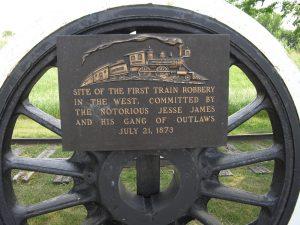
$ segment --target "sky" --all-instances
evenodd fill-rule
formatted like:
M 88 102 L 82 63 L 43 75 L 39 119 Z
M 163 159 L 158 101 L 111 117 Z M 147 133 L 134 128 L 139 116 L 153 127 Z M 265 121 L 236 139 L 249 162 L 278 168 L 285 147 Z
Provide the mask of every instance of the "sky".
M 41 23 L 50 17 L 54 20 L 56 19 L 56 15 L 63 13 L 72 13 L 67 9 L 76 10 L 80 10 L 83 12 L 90 12 L 100 4 L 107 7 L 109 2 L 120 2 L 120 0 L 58 0 L 45 1 L 35 0 L 0 0 L 5 2 L 1 4 L 0 11 L 0 35 L 3 31 L 8 30 L 12 31 L 15 33 L 22 31 L 28 26 L 35 24 Z M 173 4 L 174 0 L 162 0 L 162 4 L 163 3 Z M 293 28 L 289 22 L 285 22 L 284 26 L 289 29 Z M 190 4 L 197 3 L 197 4 L 201 3 L 201 0 L 199 1 L 191 1 Z M 272 3 L 275 0 L 266 0 L 266 4 Z M 124 1 L 130 4 L 130 0 Z

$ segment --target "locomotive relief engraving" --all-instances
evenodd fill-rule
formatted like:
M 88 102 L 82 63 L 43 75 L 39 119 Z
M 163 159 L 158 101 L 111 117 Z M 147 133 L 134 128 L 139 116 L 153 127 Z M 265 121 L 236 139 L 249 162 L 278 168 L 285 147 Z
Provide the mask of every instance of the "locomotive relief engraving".
M 179 38 L 162 37 L 150 35 L 142 35 L 121 41 L 116 41 L 103 44 L 91 50 L 87 51 L 83 57 L 83 64 L 89 55 L 97 51 L 107 48 L 114 44 L 132 41 L 144 41 L 148 39 L 156 39 L 166 44 L 178 47 L 177 48 L 178 56 L 174 56 L 172 51 L 168 53 L 161 51 L 157 54 L 149 45 L 149 48 L 134 52 L 131 52 L 123 56 L 123 58 L 113 63 L 108 63 L 99 67 L 85 77 L 81 84 L 81 87 L 87 86 L 92 84 L 115 81 L 126 80 L 148 80 L 181 83 L 204 84 L 207 78 L 191 70 L 187 65 L 185 61 L 186 59 L 191 57 L 191 49 L 184 47 L 183 41 Z

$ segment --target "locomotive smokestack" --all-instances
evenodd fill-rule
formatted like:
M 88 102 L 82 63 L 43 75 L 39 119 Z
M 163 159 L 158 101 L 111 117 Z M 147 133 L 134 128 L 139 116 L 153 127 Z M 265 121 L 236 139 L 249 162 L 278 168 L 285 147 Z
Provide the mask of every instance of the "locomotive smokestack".
M 182 57 L 183 45 L 184 44 L 180 44 L 179 47 L 179 57 Z
M 149 59 L 153 59 L 154 57 L 154 53 L 152 49 L 151 49 L 149 45 L 149 49 L 147 51 L 147 58 Z

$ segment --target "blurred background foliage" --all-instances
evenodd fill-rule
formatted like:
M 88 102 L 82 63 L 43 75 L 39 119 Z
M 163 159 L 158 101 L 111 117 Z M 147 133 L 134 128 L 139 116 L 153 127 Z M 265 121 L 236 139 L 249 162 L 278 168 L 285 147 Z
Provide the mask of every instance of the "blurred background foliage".
M 260 23 L 273 34 L 276 38 L 280 40 L 288 50 L 293 50 L 300 51 L 300 4 L 299 0 L 283 0 L 279 1 L 275 0 L 274 1 L 258 0 L 225 0 L 234 5 L 242 10 L 258 21 Z M 293 29 L 287 29 L 282 25 L 286 22 L 293 24 Z
M 240 9 L 248 14 L 255 19 L 265 27 L 278 39 L 283 43 L 287 50 L 291 51 L 293 50 L 299 52 L 300 50 L 300 4 L 299 0 L 225 0 L 234 5 Z M 13 31 L 8 30 L 3 32 L 0 36 L 0 48 L 4 46 L 8 39 L 14 35 Z M 291 28 L 287 29 L 285 24 L 289 24 Z
M 7 30 L 8 31 L 4 31 L 0 37 L 0 49 L 5 45 L 9 38 L 13 36 L 15 34 L 11 31 Z

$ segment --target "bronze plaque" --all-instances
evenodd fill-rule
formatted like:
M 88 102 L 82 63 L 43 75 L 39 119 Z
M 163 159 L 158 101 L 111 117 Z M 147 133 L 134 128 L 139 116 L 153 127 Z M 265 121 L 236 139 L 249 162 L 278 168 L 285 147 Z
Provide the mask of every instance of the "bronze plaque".
M 173 34 L 107 35 L 89 36 L 60 36 L 57 41 L 59 78 L 60 106 L 64 150 L 91 151 L 170 149 L 219 146 L 225 144 L 227 136 L 228 73 L 229 65 L 229 35 Z

